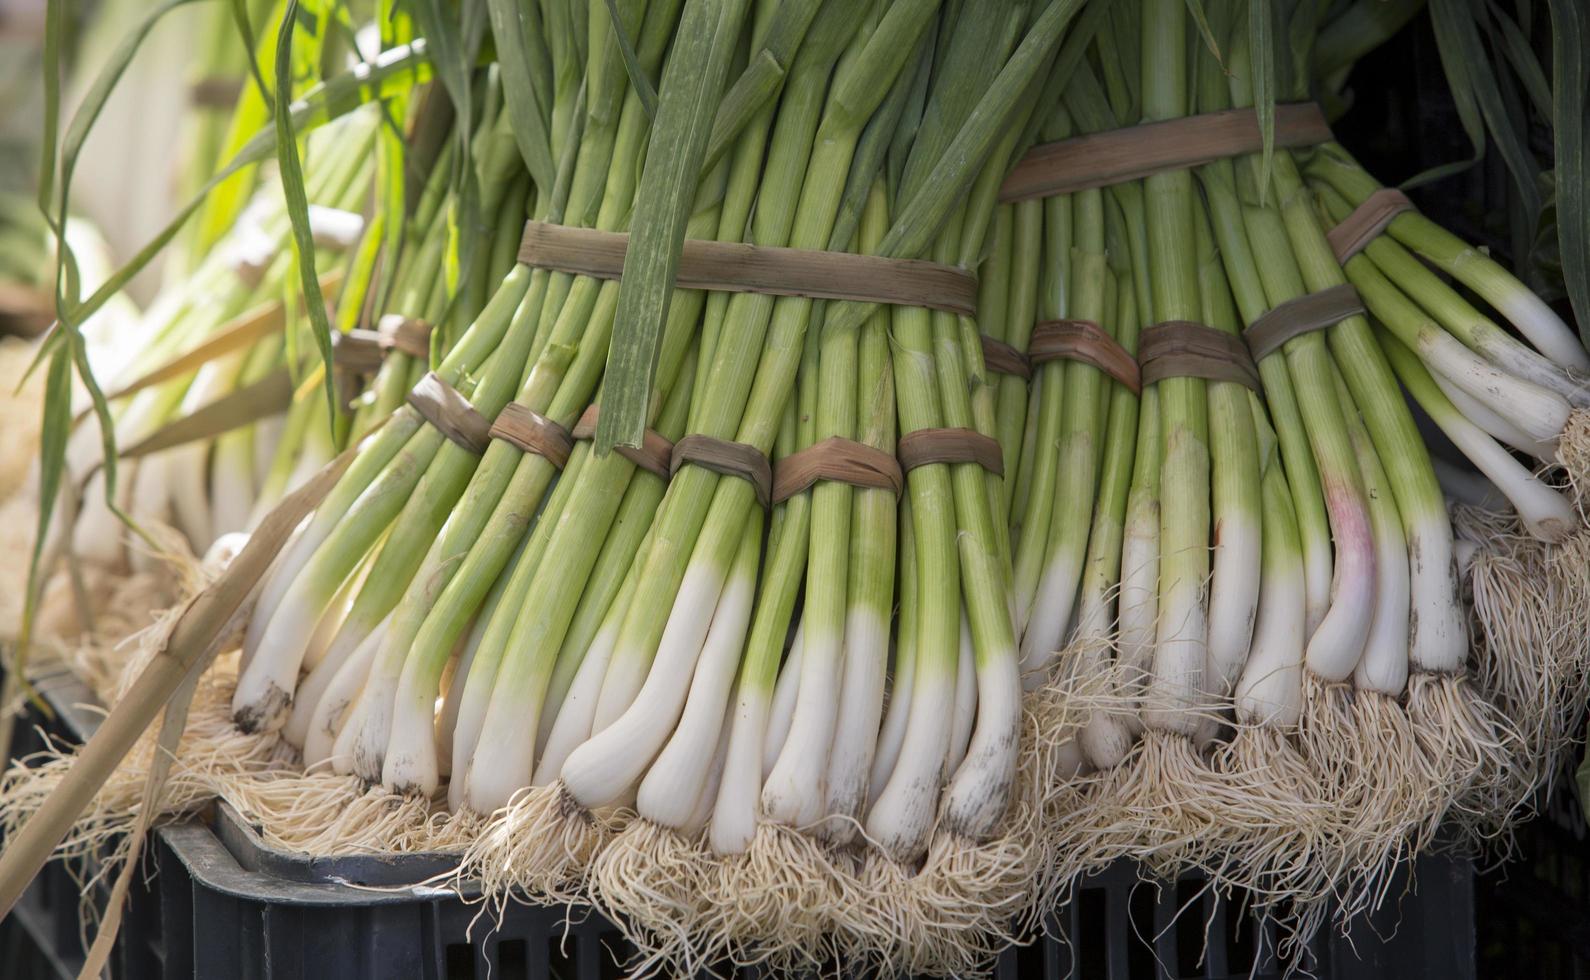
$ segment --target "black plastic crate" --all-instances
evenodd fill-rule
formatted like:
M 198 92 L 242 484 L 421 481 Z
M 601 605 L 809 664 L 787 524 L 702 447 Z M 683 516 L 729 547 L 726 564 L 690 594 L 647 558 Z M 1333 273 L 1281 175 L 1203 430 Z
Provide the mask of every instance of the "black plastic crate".
M 510 904 L 500 922 L 449 890 L 417 885 L 451 866 L 445 856 L 312 858 L 271 849 L 224 803 L 201 818 L 158 828 L 131 895 L 110 971 L 117 980 L 190 977 L 220 980 L 411 977 L 426 980 L 588 980 L 622 976 L 627 949 L 617 929 L 595 914 Z M 994 966 L 997 979 L 1079 977 L 1088 980 L 1271 980 L 1299 966 L 1310 975 L 1337 980 L 1474 977 L 1473 873 L 1466 859 L 1429 855 L 1418 860 L 1416 888 L 1354 928 L 1351 942 L 1335 936 L 1317 938 L 1300 964 L 1276 960 L 1276 929 L 1245 914 L 1239 900 L 1218 900 L 1193 876 L 1171 884 L 1144 882 L 1131 864 L 1116 865 L 1080 884 L 1074 899 L 1051 915 L 1047 938 L 1006 952 Z M 0 951 L 18 945 L 18 925 L 35 941 L 34 959 L 6 958 L 6 976 L 74 977 L 82 962 L 80 889 L 60 861 L 48 865 L 0 933 Z M 13 753 L 23 755 L 42 746 L 41 730 L 62 741 L 82 739 L 98 724 L 87 691 L 69 675 L 58 673 L 37 679 L 57 715 L 52 721 L 36 715 L 19 720 Z
M 1514 837 L 1511 861 L 1479 873 L 1476 884 L 1477 959 L 1482 976 L 1526 975 L 1539 980 L 1583 980 L 1590 977 L 1590 830 L 1574 783 L 1572 758 L 1539 804 L 1539 817 L 1519 828 Z

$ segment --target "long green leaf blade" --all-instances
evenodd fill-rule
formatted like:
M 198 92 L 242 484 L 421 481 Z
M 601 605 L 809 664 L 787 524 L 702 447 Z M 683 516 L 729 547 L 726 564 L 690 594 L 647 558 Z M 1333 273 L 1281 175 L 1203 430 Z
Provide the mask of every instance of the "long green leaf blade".
M 547 122 L 539 108 L 532 80 L 523 19 L 535 13 L 535 6 L 522 4 L 515 0 L 488 0 L 491 27 L 502 75 L 505 104 L 513 122 L 513 134 L 528 171 L 539 188 L 551 188 L 556 169 L 552 154 Z
M 1556 173 L 1558 238 L 1566 286 L 1583 341 L 1590 346 L 1590 130 L 1586 124 L 1586 86 L 1590 84 L 1590 66 L 1586 57 L 1586 46 L 1590 44 L 1590 12 L 1580 0 L 1549 0 L 1553 32 L 1554 145 Z
M 290 105 L 286 98 L 275 99 L 274 115 L 278 166 L 286 208 L 291 224 L 294 262 L 299 274 L 301 290 L 311 327 L 311 334 L 320 353 L 326 380 L 323 386 L 328 403 L 330 421 L 335 429 L 338 410 L 334 383 L 332 339 L 325 304 L 321 300 L 315 261 L 316 250 L 308 212 L 308 201 Z M 275 70 L 276 91 L 284 95 L 291 91 L 293 41 L 298 22 L 299 0 L 288 0 L 287 9 L 278 34 Z
M 661 334 L 668 311 L 691 202 L 699 179 L 701 165 L 747 5 L 746 0 L 688 0 L 663 80 L 658 113 L 637 195 L 609 354 L 603 405 L 596 436 L 596 451 L 604 454 L 617 445 L 640 446 L 643 435 Z

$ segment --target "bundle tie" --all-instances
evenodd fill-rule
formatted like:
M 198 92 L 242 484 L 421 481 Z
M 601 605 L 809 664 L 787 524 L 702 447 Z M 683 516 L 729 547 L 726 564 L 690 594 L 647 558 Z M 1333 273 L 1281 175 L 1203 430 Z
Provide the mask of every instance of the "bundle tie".
M 1031 377 L 1031 367 L 1026 356 L 1013 346 L 983 333 L 981 340 L 984 365 L 991 372 L 1018 377 L 1028 381 Z
M 1405 212 L 1417 210 L 1404 193 L 1393 188 L 1383 188 L 1372 193 L 1345 218 L 1327 233 L 1326 238 L 1341 265 L 1361 251 L 1375 238 L 1383 232 L 1396 217 Z
M 976 463 L 989 472 L 1000 476 L 1004 475 L 1002 450 L 996 439 L 966 428 L 928 428 L 917 430 L 902 436 L 899 440 L 896 454 L 901 468 L 906 473 L 921 466 L 936 463 Z
M 1143 381 L 1137 360 L 1093 320 L 1062 319 L 1042 322 L 1035 326 L 1029 345 L 1028 359 L 1035 365 L 1059 359 L 1075 360 L 1092 365 L 1122 384 L 1135 394 L 1140 394 Z
M 355 375 L 369 375 L 378 371 L 388 354 L 394 350 L 421 360 L 429 360 L 432 326 L 425 321 L 396 314 L 389 314 L 379 319 L 377 329 L 358 328 L 332 335 L 334 364 L 340 369 Z
M 652 429 L 646 428 L 641 447 L 615 446 L 615 451 L 638 466 L 666 480 L 670 478 L 670 465 L 674 444 L 664 436 Z M 580 417 L 570 433 L 574 440 L 588 440 L 594 437 L 600 415 L 600 405 L 592 404 Z
M 1242 334 L 1254 361 L 1260 361 L 1296 337 L 1332 326 L 1352 316 L 1366 313 L 1360 297 L 1352 285 L 1344 283 L 1284 302 L 1256 319 Z
M 1147 386 L 1171 378 L 1185 377 L 1238 383 L 1256 392 L 1260 391 L 1259 375 L 1247 346 L 1237 335 L 1192 321 L 1173 320 L 1151 325 L 1143 330 L 1139 346 L 1139 365 L 1142 385 Z
M 720 474 L 739 478 L 751 483 L 758 501 L 764 509 L 771 505 L 772 470 L 766 456 L 754 446 L 699 434 L 689 434 L 674 443 L 670 460 L 669 472 L 671 476 L 686 464 L 694 464 Z
M 858 488 L 890 490 L 897 498 L 903 492 L 904 484 L 901 466 L 895 457 L 884 451 L 850 439 L 834 436 L 784 457 L 773 468 L 772 503 L 778 504 L 824 480 L 845 483 Z
M 489 444 L 493 427 L 468 401 L 464 396 L 434 372 L 427 372 L 407 395 L 407 402 L 429 423 L 455 444 L 476 455 L 482 455 Z
M 518 402 L 509 402 L 489 427 L 488 437 L 503 441 L 524 452 L 537 454 L 547 459 L 560 470 L 565 467 L 573 448 L 573 439 L 569 430 L 553 420 Z
M 969 271 L 953 266 L 921 260 L 693 239 L 683 242 L 675 283 L 677 288 L 741 292 L 922 307 L 973 317 L 976 309 L 977 280 Z M 523 264 L 606 279 L 617 279 L 621 276 L 629 238 L 628 234 L 530 221 L 525 226 L 517 259 Z
M 1158 174 L 1195 167 L 1221 159 L 1262 151 L 1264 144 L 1255 109 L 1232 109 L 1089 134 L 1034 147 L 1016 164 L 1000 188 L 1000 202 L 1028 200 L 1105 187 Z M 1292 148 L 1314 145 L 1334 139 L 1320 106 L 1310 103 L 1276 105 L 1274 115 L 1274 148 Z

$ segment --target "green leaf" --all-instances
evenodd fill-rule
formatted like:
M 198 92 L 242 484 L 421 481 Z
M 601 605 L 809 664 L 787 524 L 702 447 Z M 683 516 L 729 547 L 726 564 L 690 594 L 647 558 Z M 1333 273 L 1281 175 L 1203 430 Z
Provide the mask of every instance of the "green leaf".
M 551 148 L 547 119 L 544 115 L 532 81 L 525 20 L 536 19 L 535 31 L 539 33 L 539 16 L 534 4 L 524 4 L 514 0 L 488 0 L 491 26 L 502 77 L 505 104 L 512 120 L 514 137 L 528 171 L 539 188 L 551 188 L 556 169 Z
M 24 666 L 31 646 L 32 630 L 42 587 L 40 563 L 53 514 L 66 471 L 65 450 L 71 427 L 71 362 L 68 349 L 61 348 L 50 358 L 45 387 L 45 402 L 40 443 L 41 463 L 39 485 L 39 514 L 35 538 L 30 556 L 27 591 L 24 600 L 22 621 L 11 671 L 26 685 Z M 69 529 L 63 528 L 62 533 L 70 533 Z
M 246 0 L 230 0 L 231 15 L 249 62 L 250 73 L 255 83 L 257 92 L 268 107 L 273 105 L 271 93 L 262 71 L 257 54 L 257 44 L 250 19 L 250 14 Z
M 682 242 L 705 151 L 746 10 L 748 0 L 688 0 L 679 24 L 673 52 L 664 73 L 657 118 L 648 147 L 647 161 L 639 183 L 610 346 L 602 410 L 596 437 L 596 451 L 604 454 L 617 445 L 641 445 L 662 329 L 668 313 Z
M 1250 66 L 1255 110 L 1261 134 L 1262 150 L 1260 181 L 1261 188 L 1269 187 L 1274 150 L 1276 96 L 1275 27 L 1271 0 L 1249 0 L 1248 23 Z
M 1201 0 L 1185 0 L 1186 6 L 1208 50 L 1214 55 L 1217 60 L 1222 60 L 1221 50 L 1211 26 L 1205 9 Z
M 148 34 L 165 14 L 193 0 L 169 0 L 152 10 L 122 39 L 90 84 L 61 141 L 58 178 L 55 172 L 54 140 L 58 130 L 61 35 L 64 28 L 56 3 L 51 5 L 46 24 L 46 132 L 45 167 L 40 180 L 40 206 L 56 242 L 55 292 L 57 324 L 53 337 L 62 338 L 67 346 L 52 355 L 50 379 L 46 386 L 45 416 L 48 424 L 64 413 L 70 427 L 71 367 L 76 365 L 100 422 L 105 465 L 105 494 L 113 512 L 117 484 L 114 431 L 107 402 L 91 371 L 79 325 L 86 318 L 79 301 L 80 284 L 75 260 L 65 234 L 72 180 L 84 146 L 115 87 Z M 65 437 L 41 440 L 41 469 L 59 470 L 45 497 L 41 486 L 41 509 L 47 501 L 51 509 L 65 468 Z M 29 582 L 30 600 L 37 585 L 37 554 L 30 565 Z M 48 523 L 47 513 L 40 525 L 40 542 Z M 62 363 L 67 376 L 63 386 L 58 376 Z
M 46 5 L 45 41 L 43 81 L 43 127 L 38 174 L 38 204 L 40 213 L 49 219 L 54 201 L 54 182 L 57 160 L 57 145 L 60 109 L 61 57 L 62 34 L 64 30 L 64 4 L 51 3 Z M 59 243 L 64 247 L 64 240 Z
M 330 379 L 334 376 L 331 330 L 324 303 L 321 299 L 315 260 L 316 250 L 308 212 L 308 202 L 291 109 L 286 99 L 278 98 L 275 102 L 274 114 L 277 158 L 286 209 L 291 224 L 294 262 L 299 274 L 301 291 L 308 314 L 312 336 L 320 353 L 327 381 L 323 386 L 328 403 L 329 417 L 334 420 L 338 413 L 335 385 Z M 293 39 L 298 26 L 299 0 L 289 0 L 278 34 L 276 57 L 276 88 L 279 93 L 291 92 Z
M 625 28 L 615 0 L 606 0 L 606 4 L 626 71 L 648 118 L 654 120 L 657 112 L 657 94 L 640 63 L 633 44 Z
M 1553 115 L 1553 104 L 1551 87 L 1530 43 L 1520 26 L 1492 0 L 1487 0 L 1488 13 L 1500 29 L 1492 37 L 1513 69 L 1534 107 L 1543 118 L 1550 119 Z
M 1531 226 L 1542 208 L 1537 176 L 1539 169 L 1526 147 L 1520 128 L 1524 123 L 1508 113 L 1485 49 L 1473 9 L 1465 0 L 1430 0 L 1431 18 L 1443 67 L 1462 123 L 1474 149 L 1469 165 L 1483 157 L 1488 131 L 1514 180 L 1524 212 Z M 1409 182 L 1409 187 L 1427 181 L 1431 176 L 1426 173 Z
M 1590 71 L 1585 54 L 1590 43 L 1590 11 L 1578 0 L 1549 0 L 1553 40 L 1554 147 L 1556 172 L 1558 240 L 1565 283 L 1583 341 L 1590 346 L 1590 198 L 1590 130 L 1586 126 L 1586 88 L 1590 83 Z

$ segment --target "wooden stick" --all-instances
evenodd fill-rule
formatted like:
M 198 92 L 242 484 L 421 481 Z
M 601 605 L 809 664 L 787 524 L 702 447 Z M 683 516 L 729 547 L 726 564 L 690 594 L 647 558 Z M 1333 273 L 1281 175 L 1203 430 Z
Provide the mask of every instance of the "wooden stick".
M 354 458 L 357 447 L 350 447 L 331 461 L 300 488 L 286 497 L 262 522 L 239 554 L 215 582 L 189 600 L 163 645 L 85 745 L 63 779 L 0 854 L 0 920 L 5 918 L 109 777 L 196 666 L 218 653 L 250 594 L 298 524 L 332 488 Z

